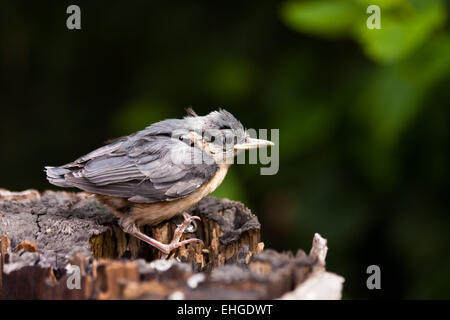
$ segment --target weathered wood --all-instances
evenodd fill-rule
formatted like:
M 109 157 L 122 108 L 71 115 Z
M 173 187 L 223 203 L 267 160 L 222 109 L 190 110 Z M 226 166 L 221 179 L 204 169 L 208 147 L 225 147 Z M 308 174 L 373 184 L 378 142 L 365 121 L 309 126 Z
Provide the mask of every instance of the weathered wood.
M 326 240 L 316 233 L 313 239 L 313 243 L 309 255 L 310 258 L 315 259 L 317 263 L 306 278 L 301 269 L 296 269 L 296 282 L 300 284 L 293 290 L 283 294 L 279 299 L 286 300 L 307 300 L 340 299 L 342 294 L 342 289 L 344 281 L 344 278 L 338 275 L 325 271 L 325 260 L 328 249 Z
M 203 200 L 189 212 L 201 217 L 195 232 L 184 234 L 185 238 L 196 237 L 202 239 L 204 243 L 183 247 L 173 252 L 168 260 L 160 260 L 160 253 L 146 244 L 122 232 L 116 223 L 116 219 L 107 208 L 99 204 L 95 198 L 84 193 L 48 192 L 41 194 L 35 191 L 16 193 L 0 190 L 0 224 L 1 244 L 0 273 L 0 294 L 3 299 L 226 299 L 309 298 L 305 293 L 288 296 L 287 292 L 302 292 L 303 284 L 308 285 L 307 293 L 318 287 L 314 279 L 322 279 L 325 269 L 326 241 L 319 236 L 315 236 L 310 254 L 299 250 L 295 256 L 291 253 L 278 253 L 272 250 L 263 250 L 264 245 L 260 240 L 260 225 L 256 217 L 242 203 L 210 197 Z M 146 226 L 142 231 L 165 243 L 169 243 L 177 223 L 181 222 L 175 218 L 152 228 Z M 332 294 L 325 289 L 315 296 L 323 298 L 339 298 L 343 283 L 334 281 L 334 290 Z M 78 266 L 80 271 L 80 289 L 70 287 L 72 266 Z
M 245 254 L 249 256 L 262 250 L 263 245 L 260 241 L 260 225 L 256 217 L 245 207 L 241 203 L 224 199 L 220 199 L 209 197 L 204 199 L 196 206 L 190 210 L 190 214 L 200 216 L 202 221 L 196 222 L 197 228 L 195 232 L 185 233 L 183 240 L 195 237 L 203 240 L 203 244 L 194 244 L 182 247 L 172 253 L 170 258 L 176 258 L 181 261 L 190 263 L 194 269 L 198 271 L 212 268 L 237 261 L 238 254 L 244 254 L 242 250 L 247 250 Z M 133 259 L 142 258 L 150 261 L 161 257 L 161 252 L 151 247 L 139 240 L 124 234 L 117 225 L 111 225 L 107 231 L 90 238 L 91 249 L 95 258 L 114 258 L 125 257 Z M 176 228 L 176 223 L 183 222 L 179 217 L 154 227 L 143 227 L 142 231 L 163 243 L 169 243 Z
M 11 239 L 13 249 L 17 247 L 21 241 L 36 242 L 39 252 L 49 259 L 49 263 L 55 267 L 64 266 L 70 257 L 77 253 L 96 258 L 128 258 L 132 259 L 143 258 L 150 261 L 160 257 L 162 253 L 145 243 L 124 233 L 116 224 L 116 218 L 107 207 L 101 205 L 95 198 L 85 193 L 47 192 L 40 194 L 36 192 L 20 192 L 15 199 L 13 193 L 3 191 L 0 195 L 0 231 Z M 256 217 L 240 203 L 228 200 L 209 197 L 201 201 L 190 213 L 201 217 L 201 221 L 197 222 L 197 230 L 192 233 L 185 233 L 184 238 L 196 237 L 203 240 L 203 244 L 193 244 L 174 251 L 171 257 L 190 263 L 197 270 L 211 269 L 231 261 L 236 261 L 239 249 L 248 248 L 248 256 L 262 249 L 259 231 L 260 225 Z M 163 243 L 169 243 L 176 227 L 175 222 L 181 223 L 181 218 L 175 218 L 154 227 L 145 227 L 141 230 Z M 2 200 L 2 193 L 6 196 Z

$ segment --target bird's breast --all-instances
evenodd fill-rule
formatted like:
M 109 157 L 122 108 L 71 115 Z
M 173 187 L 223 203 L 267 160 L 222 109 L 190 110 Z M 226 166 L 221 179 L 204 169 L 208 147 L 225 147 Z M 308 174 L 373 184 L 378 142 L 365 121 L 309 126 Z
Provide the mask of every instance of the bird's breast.
M 212 179 L 205 183 L 192 193 L 186 197 L 175 200 L 155 203 L 147 204 L 135 204 L 131 207 L 130 212 L 138 225 L 154 225 L 168 219 L 189 209 L 199 202 L 202 199 L 214 191 L 221 184 L 225 177 L 229 168 L 229 164 L 221 164 Z

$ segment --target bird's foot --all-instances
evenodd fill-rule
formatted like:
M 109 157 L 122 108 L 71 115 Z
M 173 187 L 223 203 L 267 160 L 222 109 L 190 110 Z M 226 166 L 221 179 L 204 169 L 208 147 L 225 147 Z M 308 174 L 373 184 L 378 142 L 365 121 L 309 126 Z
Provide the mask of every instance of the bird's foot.
M 181 241 L 174 242 L 173 239 L 170 244 L 164 244 L 154 239 L 139 231 L 134 233 L 134 237 L 135 236 L 139 239 L 151 245 L 156 248 L 162 252 L 162 259 L 165 259 L 170 253 L 173 250 L 184 245 L 189 244 L 195 242 L 202 242 L 202 240 L 194 238 Z
M 192 238 L 190 239 L 189 239 L 177 242 L 171 242 L 170 244 L 164 245 L 163 244 L 163 248 L 159 248 L 162 252 L 161 259 L 166 259 L 172 250 L 176 249 L 184 245 L 190 244 L 191 243 L 198 242 L 203 243 L 203 241 L 197 238 Z
M 190 221 L 188 225 L 185 227 L 184 232 L 187 233 L 192 233 L 196 231 L 197 229 L 197 224 L 195 220 L 200 220 L 200 218 L 198 217 L 192 218 L 193 216 L 186 212 L 184 212 L 180 215 L 182 216 L 177 216 L 174 221 L 177 226 L 178 227 L 179 227 L 186 223 L 187 219 L 188 220 Z
M 195 221 L 201 219 L 197 216 L 191 216 L 187 214 L 182 214 L 185 218 L 182 224 L 178 225 L 174 233 L 172 240 L 169 244 L 164 244 L 155 239 L 154 239 L 143 233 L 133 224 L 131 229 L 129 225 L 125 230 L 122 223 L 121 225 L 124 231 L 129 233 L 133 235 L 139 239 L 147 243 L 156 248 L 162 252 L 162 259 L 166 259 L 172 250 L 191 243 L 198 242 L 204 243 L 201 239 L 194 238 L 181 241 L 180 240 L 186 229 L 193 223 L 196 228 Z
M 185 213 L 182 214 L 184 218 L 184 221 L 180 224 L 177 227 L 174 233 L 173 239 L 172 239 L 171 243 L 175 243 L 179 242 L 183 233 L 188 232 L 195 232 L 197 228 L 197 224 L 196 224 L 195 220 L 201 220 L 200 217 L 196 216 L 192 216 L 185 212 Z
M 165 259 L 171 251 L 183 245 L 195 242 L 199 242 L 203 243 L 203 241 L 199 239 L 195 238 L 185 240 L 181 241 L 180 240 L 185 231 L 194 232 L 197 228 L 197 224 L 196 226 L 195 220 L 202 220 L 197 216 L 191 216 L 187 213 L 183 213 L 184 221 L 179 225 L 177 227 L 174 233 L 172 240 L 170 244 L 166 245 L 166 252 L 162 251 L 163 252 L 162 259 Z M 187 228 L 193 226 L 193 230 L 187 230 Z

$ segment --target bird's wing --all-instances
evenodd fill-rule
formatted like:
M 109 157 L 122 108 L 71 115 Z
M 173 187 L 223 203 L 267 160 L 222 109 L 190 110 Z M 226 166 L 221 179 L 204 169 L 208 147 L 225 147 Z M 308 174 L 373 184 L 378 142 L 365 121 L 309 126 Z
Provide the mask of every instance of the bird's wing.
M 93 193 L 129 198 L 130 201 L 147 203 L 172 200 L 189 195 L 214 176 L 218 168 L 212 157 L 198 148 L 192 147 L 178 140 L 163 136 L 142 138 L 132 141 L 122 140 L 96 150 L 70 164 L 63 167 L 69 171 L 63 176 L 68 184 Z

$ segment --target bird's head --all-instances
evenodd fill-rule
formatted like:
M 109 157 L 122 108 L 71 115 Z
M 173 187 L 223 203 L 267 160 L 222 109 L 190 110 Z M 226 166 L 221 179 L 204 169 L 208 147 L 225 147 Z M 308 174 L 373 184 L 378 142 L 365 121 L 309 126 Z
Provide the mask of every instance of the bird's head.
M 244 150 L 265 147 L 274 145 L 273 142 L 265 140 L 252 138 L 250 136 L 243 126 L 232 114 L 225 110 L 214 111 L 204 116 L 198 116 L 192 109 L 188 109 L 188 116 L 184 118 L 185 123 L 184 130 L 179 133 L 179 139 L 203 150 L 212 156 L 217 163 L 232 163 L 233 158 L 240 152 Z

